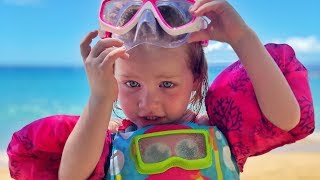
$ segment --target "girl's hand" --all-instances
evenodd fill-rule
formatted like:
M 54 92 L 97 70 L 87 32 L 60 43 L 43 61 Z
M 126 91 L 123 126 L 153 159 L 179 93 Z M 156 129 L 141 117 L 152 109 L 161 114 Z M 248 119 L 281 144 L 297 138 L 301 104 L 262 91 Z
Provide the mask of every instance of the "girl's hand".
M 192 42 L 206 40 L 214 40 L 222 42 L 226 42 L 232 45 L 232 44 L 237 42 L 248 33 L 250 29 L 243 20 L 233 7 L 225 0 L 197 0 L 190 10 L 195 16 L 204 16 L 208 17 L 211 21 L 207 28 L 203 30 L 197 32 L 193 32 L 190 37 L 189 42 Z
M 116 100 L 118 93 L 118 89 L 117 82 L 114 76 L 114 63 L 118 58 L 127 59 L 129 58 L 129 55 L 127 54 L 122 42 L 120 40 L 109 38 L 103 39 L 97 42 L 92 49 L 90 45 L 93 39 L 98 35 L 98 31 L 93 31 L 86 35 L 80 46 L 82 56 L 84 64 L 90 87 L 91 92 L 91 96 L 98 98 L 107 98 L 112 101 Z

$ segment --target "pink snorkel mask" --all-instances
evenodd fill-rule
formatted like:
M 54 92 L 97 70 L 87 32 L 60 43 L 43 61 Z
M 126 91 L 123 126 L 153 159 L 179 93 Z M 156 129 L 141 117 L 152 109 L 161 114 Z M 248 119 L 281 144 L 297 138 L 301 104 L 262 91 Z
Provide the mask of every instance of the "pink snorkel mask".
M 202 17 L 194 17 L 189 11 L 190 6 L 194 4 L 194 0 L 103 0 L 101 4 L 99 16 L 100 24 L 100 30 L 99 34 L 101 38 L 113 37 L 124 41 L 127 49 L 128 50 L 138 45 L 143 43 L 155 45 L 160 47 L 171 48 L 179 47 L 186 42 L 190 34 L 190 33 L 207 28 L 207 21 Z M 202 43 L 206 46 L 205 42 Z

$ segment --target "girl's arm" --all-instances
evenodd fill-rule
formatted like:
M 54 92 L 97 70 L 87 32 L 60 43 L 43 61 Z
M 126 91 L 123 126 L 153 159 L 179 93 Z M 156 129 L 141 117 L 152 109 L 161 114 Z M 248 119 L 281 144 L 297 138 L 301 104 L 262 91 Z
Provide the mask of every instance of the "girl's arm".
M 102 152 L 105 140 L 112 109 L 112 101 L 103 99 L 96 97 L 91 96 L 88 103 L 83 112 L 78 122 L 69 137 L 65 145 L 63 152 L 60 166 L 59 171 L 59 179 L 87 179 L 94 170 Z
M 237 12 L 226 0 L 218 0 L 206 1 L 198 0 L 190 10 L 195 16 L 205 16 L 211 20 L 210 23 L 206 29 L 192 33 L 188 41 L 191 42 L 203 40 L 215 40 L 229 43 L 233 48 L 237 54 L 246 70 L 252 82 L 254 90 L 256 94 L 259 105 L 264 115 L 275 125 L 284 130 L 289 130 L 293 128 L 298 124 L 300 117 L 300 110 L 296 99 L 285 78 L 254 32 L 250 29 Z
M 255 93 L 257 97 L 258 103 L 264 115 L 275 125 L 284 130 L 288 131 L 294 128 L 299 123 L 300 117 L 300 110 L 299 105 L 289 85 L 284 76 L 275 62 L 260 41 L 254 32 L 248 28 L 248 31 L 237 41 L 229 44 L 233 47 L 240 60 L 247 72 L 252 82 Z
M 59 172 L 59 179 L 86 179 L 90 176 L 97 164 L 101 155 L 103 148 L 114 102 L 117 98 L 118 92 L 118 85 L 114 75 L 114 64 L 117 59 L 128 59 L 129 57 L 121 41 L 111 38 L 101 39 L 92 49 L 90 45 L 93 39 L 98 35 L 97 31 L 91 32 L 85 37 L 80 46 L 83 60 L 90 87 L 90 97 L 88 103 L 83 112 L 78 122 L 68 138 L 63 151 Z

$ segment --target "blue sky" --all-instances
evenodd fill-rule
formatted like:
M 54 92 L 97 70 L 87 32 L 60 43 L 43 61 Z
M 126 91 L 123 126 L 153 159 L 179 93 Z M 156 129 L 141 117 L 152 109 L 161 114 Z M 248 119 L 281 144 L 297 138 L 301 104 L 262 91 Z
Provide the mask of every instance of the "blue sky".
M 71 0 L 67 1 L 57 0 L 0 0 L 0 66 L 82 66 L 82 62 L 79 50 L 79 44 L 86 33 L 98 27 L 98 20 L 97 16 L 100 3 L 100 0 Z M 262 1 L 252 0 L 229 0 L 243 18 L 257 33 L 263 43 L 273 42 L 284 43 L 288 43 L 293 46 L 299 59 L 306 64 L 320 64 L 320 14 L 319 9 L 320 5 L 320 1 L 312 0 L 307 1 L 275 0 Z M 236 56 L 227 44 L 211 42 L 206 51 L 209 62 L 231 62 L 237 60 Z

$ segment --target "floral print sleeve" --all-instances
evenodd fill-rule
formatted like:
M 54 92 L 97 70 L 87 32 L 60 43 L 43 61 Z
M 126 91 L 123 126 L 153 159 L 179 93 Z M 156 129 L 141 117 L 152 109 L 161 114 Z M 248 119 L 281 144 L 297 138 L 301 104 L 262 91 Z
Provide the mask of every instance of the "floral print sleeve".
M 232 152 L 236 160 L 241 171 L 243 171 L 243 167 L 248 157 L 262 154 L 280 146 L 294 142 L 307 136 L 314 131 L 314 111 L 312 98 L 308 78 L 308 74 L 307 70 L 297 59 L 294 51 L 289 45 L 283 44 L 267 44 L 265 47 L 268 51 L 283 73 L 299 103 L 301 115 L 300 123 L 294 128 L 288 132 L 281 129 L 272 124 L 263 114 L 260 109 L 250 80 L 245 70 L 239 60 L 224 70 L 215 80 L 211 85 L 205 100 L 206 108 L 210 121 L 210 125 L 215 125 L 222 131 L 228 140 Z

